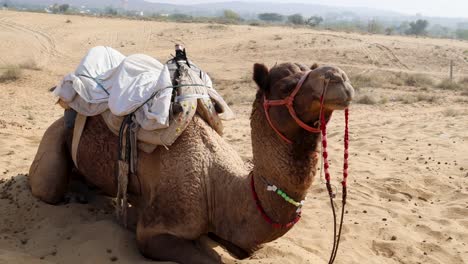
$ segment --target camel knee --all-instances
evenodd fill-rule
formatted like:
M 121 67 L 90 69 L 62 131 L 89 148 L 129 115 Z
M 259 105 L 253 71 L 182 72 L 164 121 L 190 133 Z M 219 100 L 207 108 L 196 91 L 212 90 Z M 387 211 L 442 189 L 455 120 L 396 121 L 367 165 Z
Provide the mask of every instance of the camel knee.
M 31 190 L 32 195 L 37 198 L 44 202 L 51 204 L 57 204 L 63 200 L 65 192 L 58 192 L 55 190 L 49 190 L 46 188 L 42 188 L 34 184 L 30 184 Z
M 36 197 L 48 203 L 55 204 L 61 201 L 68 188 L 69 176 L 71 169 L 71 162 L 65 146 L 65 131 L 63 125 L 63 120 L 60 119 L 50 126 L 48 130 L 45 132 L 33 162 L 30 167 L 28 179 L 32 194 Z

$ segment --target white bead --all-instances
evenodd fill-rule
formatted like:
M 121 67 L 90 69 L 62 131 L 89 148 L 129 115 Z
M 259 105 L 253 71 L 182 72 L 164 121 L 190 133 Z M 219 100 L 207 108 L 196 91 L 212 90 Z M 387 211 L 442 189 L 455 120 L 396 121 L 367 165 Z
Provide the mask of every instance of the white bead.
M 267 190 L 270 191 L 276 192 L 278 188 L 274 185 L 269 185 L 268 187 L 267 185 Z
M 296 211 L 296 213 L 300 213 L 302 211 L 302 207 L 299 207 Z
M 300 203 L 302 207 L 305 203 L 305 200 L 303 200 L 300 202 Z

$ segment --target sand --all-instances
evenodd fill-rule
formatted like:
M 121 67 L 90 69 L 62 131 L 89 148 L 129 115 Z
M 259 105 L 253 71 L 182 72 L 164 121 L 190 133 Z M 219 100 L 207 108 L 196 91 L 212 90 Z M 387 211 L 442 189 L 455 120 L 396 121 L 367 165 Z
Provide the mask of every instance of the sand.
M 394 36 L 378 36 L 294 28 L 165 23 L 0 11 L 0 66 L 36 62 L 41 70 L 23 70 L 23 76 L 17 81 L 0 84 L 0 263 L 144 263 L 149 262 L 140 255 L 136 247 L 134 235 L 117 224 L 108 199 L 98 195 L 88 204 L 71 203 L 59 206 L 47 205 L 32 197 L 25 180 L 27 172 L 43 133 L 49 124 L 63 114 L 48 90 L 57 83 L 64 74 L 71 72 L 88 49 L 97 45 L 110 45 L 126 54 L 145 53 L 165 62 L 173 51 L 174 41 L 185 44 L 192 59 L 214 77 L 215 85 L 237 113 L 237 119 L 226 123 L 226 138 L 245 160 L 251 158 L 249 115 L 255 87 L 250 77 L 253 63 L 262 62 L 271 66 L 278 62 L 301 62 L 339 65 L 351 75 L 363 73 L 383 78 L 394 72 L 423 73 L 435 79 L 445 78 L 448 74 L 449 59 L 455 60 L 455 76 L 460 77 L 468 73 L 468 42 Z M 349 198 L 342 242 L 336 263 L 468 263 L 468 96 L 458 91 L 442 90 L 429 87 L 413 87 L 381 81 L 369 88 L 360 88 L 361 92 L 384 100 L 371 105 L 354 104 L 351 109 L 350 131 L 351 143 Z M 322 180 L 317 180 L 309 193 L 302 220 L 284 237 L 267 245 L 250 258 L 236 263 L 325 263 L 330 253 L 332 233 L 331 212 Z M 342 151 L 343 115 L 337 112 L 329 126 L 331 161 L 334 184 L 339 186 Z M 228 264 L 236 262 L 232 257 L 216 247 Z M 405 100 L 425 96 L 426 100 Z

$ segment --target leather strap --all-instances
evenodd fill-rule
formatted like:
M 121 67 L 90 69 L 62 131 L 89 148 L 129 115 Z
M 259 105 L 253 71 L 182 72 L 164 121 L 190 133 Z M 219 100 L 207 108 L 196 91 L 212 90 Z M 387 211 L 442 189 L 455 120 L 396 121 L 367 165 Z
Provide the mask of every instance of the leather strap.
M 72 143 L 72 158 L 76 168 L 78 168 L 77 157 L 78 146 L 79 146 L 81 136 L 85 126 L 87 117 L 78 113 L 77 114 L 74 127 Z

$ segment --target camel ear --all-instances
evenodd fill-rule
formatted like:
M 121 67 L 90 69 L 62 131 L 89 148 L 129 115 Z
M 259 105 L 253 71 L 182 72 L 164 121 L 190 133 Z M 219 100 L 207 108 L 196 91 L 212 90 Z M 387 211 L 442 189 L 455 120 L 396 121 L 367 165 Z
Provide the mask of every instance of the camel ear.
M 255 81 L 259 88 L 263 90 L 266 89 L 267 79 L 269 72 L 268 68 L 263 64 L 260 64 L 256 63 L 255 65 L 254 63 L 253 74 L 253 80 Z
M 311 66 L 311 70 L 314 70 L 318 68 L 320 66 L 316 63 L 315 63 Z

